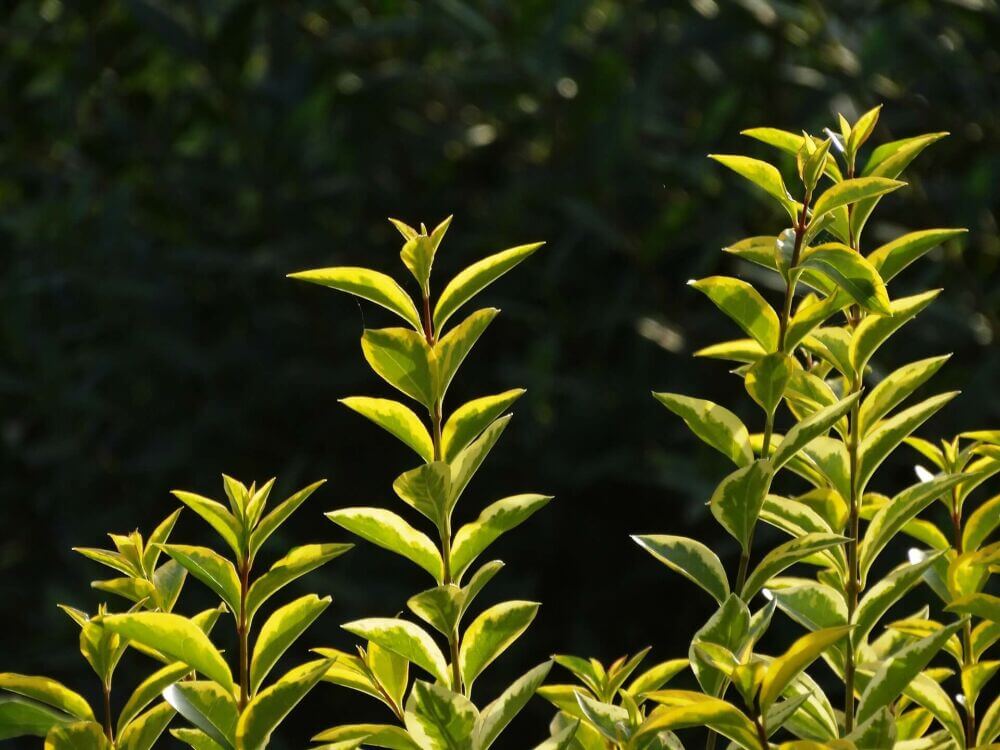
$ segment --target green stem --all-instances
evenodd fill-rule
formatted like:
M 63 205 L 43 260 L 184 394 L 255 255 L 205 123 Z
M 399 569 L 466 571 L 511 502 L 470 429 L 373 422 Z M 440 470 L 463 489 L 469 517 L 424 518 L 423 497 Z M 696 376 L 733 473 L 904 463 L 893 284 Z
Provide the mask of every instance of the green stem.
M 959 492 L 957 487 L 952 489 L 951 508 L 951 516 L 954 533 L 954 548 L 957 555 L 963 555 L 963 530 L 962 515 L 959 502 Z M 972 629 L 971 620 L 967 619 L 963 625 L 962 638 L 962 665 L 963 671 L 977 662 L 972 647 Z M 975 746 L 976 726 L 975 707 L 969 696 L 965 696 L 963 707 L 965 718 L 966 747 L 971 747 Z
M 846 583 L 846 592 L 848 615 L 847 622 L 851 623 L 858 606 L 860 592 L 859 569 L 860 501 L 857 478 L 859 471 L 859 404 L 856 400 L 850 415 L 850 431 L 848 441 L 848 448 L 850 468 L 850 495 L 848 561 L 848 579 Z M 854 648 L 850 634 L 847 638 L 845 673 L 845 727 L 847 734 L 854 730 L 855 701 L 854 696 L 856 666 Z M 851 394 L 860 391 L 860 376 L 856 384 L 852 384 Z
M 238 706 L 241 713 L 247 704 L 249 699 L 249 625 L 247 613 L 247 600 L 249 587 L 250 564 L 248 559 L 240 560 L 240 609 L 237 628 L 239 644 L 240 693 Z
M 109 681 L 103 683 L 104 728 L 105 734 L 109 742 L 113 745 L 114 741 L 111 708 L 111 686 Z
M 451 565 L 451 521 L 450 515 L 443 520 L 439 528 L 441 543 L 441 551 L 443 567 L 443 585 L 450 585 L 454 583 Z M 460 646 L 460 638 L 457 627 L 448 635 L 449 650 L 451 660 L 453 691 L 460 694 L 463 690 L 459 660 Z M 431 413 L 432 429 L 433 457 L 434 462 L 442 460 L 442 439 L 443 405 L 440 398 L 435 403 Z M 433 346 L 435 341 L 429 293 L 425 292 L 423 296 L 423 316 L 424 334 L 428 345 Z
M 850 468 L 850 494 L 848 560 L 848 580 L 846 584 L 846 593 L 848 613 L 847 622 L 852 625 L 861 592 L 859 573 L 860 516 L 861 493 L 858 485 L 860 436 L 859 428 L 860 398 L 851 409 L 848 445 Z M 854 647 L 850 633 L 845 638 L 847 644 L 845 670 L 845 729 L 848 734 L 854 730 L 856 661 Z M 848 205 L 849 244 L 853 251 L 860 253 L 859 239 L 850 228 L 853 216 L 854 205 Z M 864 317 L 864 311 L 852 305 L 848 313 L 848 325 L 855 329 Z M 850 395 L 860 393 L 863 383 L 863 373 L 859 372 L 852 379 Z M 855 173 L 853 158 L 848 165 L 848 179 L 852 179 Z

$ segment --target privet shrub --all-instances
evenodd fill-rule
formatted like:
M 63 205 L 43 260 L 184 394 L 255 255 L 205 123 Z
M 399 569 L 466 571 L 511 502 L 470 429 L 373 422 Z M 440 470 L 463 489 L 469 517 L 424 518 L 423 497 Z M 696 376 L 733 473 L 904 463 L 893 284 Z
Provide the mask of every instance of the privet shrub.
M 1000 663 L 982 658 L 1000 634 L 998 599 L 983 591 L 998 562 L 998 545 L 986 543 L 1000 521 L 1000 502 L 994 497 L 964 521 L 964 502 L 975 487 L 1000 468 L 998 432 L 969 433 L 939 447 L 910 436 L 957 394 L 944 393 L 907 403 L 946 361 L 947 355 L 913 362 L 887 373 L 872 364 L 882 345 L 935 299 L 937 290 L 892 299 L 886 285 L 915 260 L 963 230 L 935 229 L 908 233 L 870 251 L 862 244 L 865 224 L 882 197 L 904 185 L 897 177 L 923 149 L 945 134 L 929 134 L 875 147 L 860 168 L 859 153 L 877 124 L 878 108 L 822 138 L 760 127 L 744 134 L 794 156 L 798 178 L 792 193 L 775 165 L 741 155 L 711 157 L 759 187 L 786 211 L 790 225 L 773 236 L 748 237 L 725 250 L 778 275 L 785 292 L 775 307 L 747 281 L 720 275 L 691 282 L 748 336 L 707 347 L 697 354 L 731 362 L 760 413 L 755 433 L 727 408 L 700 398 L 659 392 L 654 397 L 736 467 L 719 482 L 708 503 L 714 517 L 739 544 L 740 558 L 729 567 L 704 543 L 676 535 L 640 535 L 634 540 L 664 564 L 703 588 L 719 607 L 692 639 L 687 658 L 700 690 L 663 689 L 659 686 L 681 669 L 663 666 L 655 679 L 619 689 L 635 662 L 618 662 L 608 671 L 594 660 L 559 659 L 587 687 L 551 686 L 541 690 L 561 711 L 552 725 L 556 735 L 576 720 L 581 725 L 565 748 L 682 748 L 674 729 L 709 727 L 709 749 L 720 735 L 741 748 L 764 750 L 776 738 L 788 738 L 787 748 L 963 748 L 991 743 L 1000 732 L 1000 702 L 994 701 L 977 723 L 976 700 Z M 937 469 L 919 471 L 918 481 L 888 497 L 878 469 L 907 440 Z M 928 608 L 879 628 L 890 609 L 923 580 L 942 601 L 933 617 Z M 764 654 L 758 646 L 778 609 L 807 631 L 784 651 Z M 817 658 L 826 662 L 843 686 L 828 696 L 806 671 Z M 915 539 L 908 560 L 892 567 L 883 552 L 898 533 Z M 761 521 L 791 537 L 771 549 L 759 549 L 753 539 Z M 942 528 L 917 516 L 940 501 L 950 521 Z M 930 666 L 941 650 L 953 658 L 956 668 Z
M 946 750 L 987 747 L 1000 735 L 1000 698 L 988 703 L 988 683 L 1000 666 L 986 656 L 1000 637 L 1000 599 L 989 592 L 990 577 L 1000 566 L 1000 496 L 979 503 L 970 498 L 1000 468 L 1000 431 L 970 431 L 936 444 L 913 434 L 956 394 L 913 397 L 948 360 L 941 355 L 885 371 L 877 364 L 880 347 L 931 303 L 938 291 L 893 298 L 886 286 L 910 264 L 963 230 L 937 229 L 910 232 L 869 252 L 862 241 L 865 224 L 882 197 L 905 184 L 897 179 L 914 158 L 943 133 L 909 138 L 875 147 L 858 170 L 859 154 L 878 122 L 877 108 L 821 138 L 760 127 L 745 134 L 795 157 L 795 197 L 774 165 L 744 156 L 712 157 L 761 188 L 787 212 L 790 226 L 775 235 L 740 240 L 726 251 L 776 274 L 785 293 L 774 307 L 748 282 L 722 275 L 693 282 L 747 337 L 709 346 L 698 355 L 732 362 L 759 414 L 753 431 L 725 406 L 682 394 L 654 393 L 656 399 L 735 465 L 708 500 L 713 516 L 738 544 L 740 557 L 729 562 L 693 538 L 653 534 L 634 537 L 642 548 L 708 593 L 718 608 L 692 638 L 686 655 L 640 669 L 649 649 L 610 664 L 575 656 L 552 657 L 573 679 L 542 686 L 552 662 L 534 667 L 480 709 L 473 700 L 474 681 L 531 625 L 539 604 L 516 600 L 488 606 L 463 626 L 476 598 L 504 565 L 477 561 L 492 543 L 550 502 L 548 495 L 524 494 L 498 500 L 455 529 L 456 504 L 506 427 L 521 389 L 485 396 L 445 412 L 445 395 L 462 362 L 499 311 L 481 308 L 453 325 L 454 315 L 481 290 L 539 249 L 534 243 L 488 256 L 456 275 L 433 300 L 430 271 L 450 218 L 430 232 L 393 221 L 404 240 L 401 257 L 421 292 L 416 302 L 393 278 L 367 268 L 341 267 L 296 273 L 293 277 L 356 295 L 396 313 L 408 326 L 364 331 L 361 348 L 373 371 L 425 411 L 425 416 L 391 398 L 351 397 L 342 402 L 413 449 L 421 463 L 397 477 L 392 489 L 428 533 L 387 507 L 350 507 L 326 514 L 335 524 L 414 563 L 434 580 L 405 603 L 413 617 L 381 616 L 348 622 L 343 628 L 361 640 L 355 654 L 328 647 L 275 681 L 267 678 L 275 664 L 331 602 L 310 593 L 277 608 L 255 629 L 254 618 L 277 590 L 351 548 L 338 543 L 297 546 L 258 576 L 255 561 L 266 540 L 321 484 L 310 485 L 267 512 L 273 480 L 258 488 L 224 477 L 228 505 L 183 491 L 174 495 L 215 530 L 230 559 L 210 548 L 170 543 L 179 509 L 149 534 L 111 535 L 115 550 L 77 550 L 118 573 L 93 587 L 131 603 L 115 615 L 102 603 L 94 616 L 63 606 L 80 628 L 80 650 L 98 677 L 103 701 L 97 711 L 80 695 L 48 677 L 0 674 L 0 739 L 40 737 L 51 750 L 147 750 L 169 733 L 197 750 L 258 750 L 306 693 L 322 680 L 368 694 L 385 706 L 387 722 L 337 725 L 314 737 L 327 750 L 486 750 L 537 691 L 559 709 L 539 750 L 677 750 L 691 727 L 707 730 L 707 747 L 804 750 Z M 112 681 L 116 665 L 130 650 L 156 667 L 113 717 Z M 914 483 L 888 496 L 881 466 L 905 444 L 921 456 Z M 188 573 L 218 596 L 221 605 L 188 618 L 174 611 Z M 775 616 L 787 616 L 806 632 L 785 647 L 766 654 L 761 645 Z M 900 618 L 897 605 L 918 585 L 936 602 Z M 234 670 L 210 638 L 231 615 Z M 769 550 L 754 542 L 761 521 L 790 537 Z M 907 560 L 893 564 L 897 536 L 909 537 Z M 666 687 L 679 674 L 699 689 Z M 809 670 L 819 660 L 829 668 L 814 678 Z M 385 613 L 398 613 L 401 602 L 387 602 Z
M 167 543 L 181 510 L 173 512 L 146 540 L 137 532 L 127 535 L 110 534 L 115 550 L 80 548 L 77 552 L 116 571 L 120 577 L 93 583 L 94 588 L 120 596 L 134 603 L 126 613 L 112 615 L 103 604 L 94 618 L 72 607 L 61 606 L 81 628 L 80 650 L 100 680 L 103 696 L 103 726 L 84 698 L 51 678 L 4 673 L 0 678 L 0 739 L 28 736 L 44 737 L 46 750 L 149 750 L 178 714 L 191 725 L 170 729 L 175 738 L 198 750 L 248 750 L 266 747 L 274 729 L 330 668 L 332 660 L 324 656 L 302 664 L 265 686 L 264 682 L 280 657 L 327 607 L 331 598 L 307 594 L 272 611 L 251 639 L 253 621 L 267 601 L 284 586 L 352 548 L 350 544 L 313 544 L 295 547 L 258 577 L 251 576 L 257 555 L 270 536 L 323 482 L 308 486 L 265 513 L 274 479 L 258 488 L 224 476 L 228 506 L 193 493 L 176 491 L 175 496 L 210 525 L 233 554 L 232 561 L 207 547 Z M 112 677 L 119 660 L 131 649 L 160 667 L 135 688 L 114 722 L 111 703 Z M 188 618 L 172 612 L 189 573 L 220 598 L 220 606 Z M 238 677 L 209 637 L 221 616 L 231 617 L 235 632 Z M 158 564 L 164 552 L 170 559 Z
M 332 748 L 381 747 L 409 750 L 457 748 L 486 750 L 528 701 L 551 668 L 548 662 L 533 668 L 480 710 L 472 700 L 473 686 L 479 675 L 529 627 L 540 605 L 529 601 L 508 601 L 488 607 L 463 628 L 462 620 L 489 581 L 504 567 L 500 560 L 476 563 L 492 542 L 549 503 L 549 495 L 516 494 L 489 504 L 475 519 L 454 530 L 452 514 L 470 482 L 512 418 L 506 412 L 523 392 L 520 388 L 478 398 L 445 413 L 445 395 L 462 362 L 499 311 L 492 308 L 478 309 L 451 326 L 453 316 L 481 290 L 535 252 L 541 243 L 519 246 L 490 256 L 461 271 L 444 287 L 432 307 L 431 271 L 434 259 L 451 221 L 448 217 L 431 232 L 392 220 L 404 239 L 401 258 L 420 289 L 420 308 L 393 278 L 365 268 L 341 267 L 297 273 L 292 276 L 362 297 L 395 312 L 408 326 L 365 331 L 360 342 L 366 361 L 381 378 L 417 404 L 426 415 L 424 420 L 401 402 L 382 398 L 352 397 L 342 401 L 414 450 L 422 463 L 398 476 L 391 487 L 400 500 L 423 518 L 424 525 L 433 531 L 433 539 L 394 511 L 377 507 L 347 507 L 326 514 L 335 524 L 414 563 L 432 578 L 434 586 L 411 597 L 405 604 L 419 623 L 399 617 L 373 617 L 345 624 L 345 629 L 365 642 L 354 655 L 328 648 L 319 652 L 337 660 L 324 679 L 367 694 L 384 703 L 395 724 L 350 724 L 331 728 L 315 737 Z M 398 612 L 400 602 L 387 602 L 388 612 Z M 411 680 L 410 665 L 420 670 Z

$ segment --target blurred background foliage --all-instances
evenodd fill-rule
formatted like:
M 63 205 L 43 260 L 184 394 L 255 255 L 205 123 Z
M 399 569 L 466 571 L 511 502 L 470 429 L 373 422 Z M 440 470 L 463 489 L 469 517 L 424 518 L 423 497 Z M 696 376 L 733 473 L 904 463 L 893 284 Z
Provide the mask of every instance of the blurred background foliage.
M 32 0 L 5 4 L 0 63 L 0 376 L 2 463 L 0 474 L 0 651 L 5 669 L 50 674 L 90 688 L 72 624 L 54 608 L 57 600 L 94 610 L 99 599 L 86 584 L 101 573 L 69 552 L 72 545 L 100 545 L 105 531 L 147 530 L 176 506 L 166 491 L 180 487 L 221 497 L 220 471 L 259 481 L 276 474 L 285 492 L 322 476 L 331 478 L 280 540 L 302 542 L 344 537 L 319 512 L 347 504 L 385 503 L 392 479 L 414 462 L 394 441 L 335 402 L 347 394 L 388 394 L 360 357 L 360 329 L 389 322 L 377 309 L 283 279 L 288 271 L 346 262 L 399 273 L 399 238 L 384 217 L 430 222 L 457 215 L 436 267 L 438 283 L 482 254 L 540 238 L 549 246 L 485 296 L 505 312 L 479 345 L 453 390 L 455 400 L 526 385 L 516 420 L 472 489 L 467 513 L 504 494 L 544 490 L 559 500 L 495 549 L 508 563 L 499 592 L 545 602 L 527 638 L 483 680 L 482 695 L 557 649 L 609 658 L 651 644 L 660 658 L 684 655 L 692 632 L 710 613 L 710 601 L 629 542 L 629 532 L 673 532 L 711 538 L 729 562 L 737 553 L 703 505 L 726 466 L 649 397 L 649 390 L 678 390 L 723 402 L 757 425 L 743 390 L 720 363 L 690 359 L 692 350 L 734 335 L 729 323 L 683 281 L 712 273 L 755 274 L 719 251 L 729 241 L 781 229 L 776 210 L 703 156 L 708 152 L 770 153 L 738 136 L 739 129 L 763 124 L 819 132 L 840 110 L 850 117 L 882 101 L 886 105 L 874 142 L 940 129 L 953 134 L 915 162 L 911 187 L 887 200 L 868 233 L 870 244 L 911 228 L 968 225 L 968 237 L 899 279 L 894 293 L 937 285 L 947 291 L 889 353 L 890 365 L 949 350 L 956 353 L 933 387 L 959 387 L 966 393 L 921 434 L 997 425 L 1000 154 L 1000 15 L 995 0 L 838 1 L 700 0 L 636 3 L 587 0 L 389 1 Z M 338 599 L 305 641 L 310 645 L 351 644 L 336 623 L 401 610 L 408 594 L 427 584 L 388 554 L 364 546 L 304 583 Z M 290 747 L 335 720 L 363 718 L 343 690 L 316 690 Z M 544 735 L 545 707 L 536 704 L 504 746 L 519 749 Z M 185 518 L 176 536 L 207 541 L 196 519 Z M 642 614 L 649 599 L 662 605 L 658 618 Z M 189 606 L 202 603 L 192 582 Z

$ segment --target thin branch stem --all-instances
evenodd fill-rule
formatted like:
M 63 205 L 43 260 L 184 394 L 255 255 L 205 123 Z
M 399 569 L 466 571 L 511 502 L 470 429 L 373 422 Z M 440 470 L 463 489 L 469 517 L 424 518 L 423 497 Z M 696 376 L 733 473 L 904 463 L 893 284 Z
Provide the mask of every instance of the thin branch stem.
M 239 644 L 240 693 L 238 706 L 241 712 L 246 706 L 249 700 L 249 619 L 247 615 L 247 602 L 249 587 L 250 564 L 248 559 L 240 560 L 240 609 L 237 628 Z
M 114 744 L 114 738 L 111 707 L 111 686 L 109 681 L 102 682 L 103 692 L 104 722 L 104 729 L 106 737 L 110 743 Z

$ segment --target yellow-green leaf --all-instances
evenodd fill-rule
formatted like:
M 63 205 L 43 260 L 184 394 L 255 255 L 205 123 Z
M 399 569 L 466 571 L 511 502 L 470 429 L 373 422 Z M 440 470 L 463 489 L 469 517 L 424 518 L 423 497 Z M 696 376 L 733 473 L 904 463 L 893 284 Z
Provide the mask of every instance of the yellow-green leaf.
M 395 313 L 419 331 L 423 330 L 419 313 L 412 299 L 393 278 L 387 275 L 370 269 L 354 267 L 331 267 L 288 274 L 290 278 L 296 279 L 325 286 L 364 298 Z
M 429 462 L 433 460 L 433 445 L 431 437 L 425 425 L 415 413 L 403 404 L 388 399 L 361 397 L 350 397 L 339 400 L 342 404 L 365 417 L 396 437 L 416 452 L 420 457 Z

